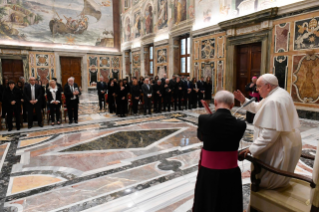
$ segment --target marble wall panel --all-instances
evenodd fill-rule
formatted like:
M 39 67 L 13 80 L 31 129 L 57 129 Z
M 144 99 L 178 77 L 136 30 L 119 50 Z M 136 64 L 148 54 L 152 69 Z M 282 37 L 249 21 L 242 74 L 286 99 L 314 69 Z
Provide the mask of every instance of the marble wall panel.
M 289 50 L 289 46 L 290 28 L 290 23 L 282 23 L 284 24 L 279 24 L 275 26 L 275 53 L 282 52 L 288 52 Z
M 216 86 L 216 90 L 219 91 L 224 89 L 224 61 L 218 61 L 217 64 L 217 75 L 216 79 L 217 83 Z
M 319 55 L 307 55 L 303 56 L 293 56 L 293 77 L 292 92 L 292 96 L 293 100 L 297 102 L 308 103 L 314 104 L 315 103 L 319 103 Z
M 199 58 L 199 41 L 195 41 L 194 44 L 193 54 L 194 52 L 193 56 L 194 54 L 194 60 L 198 60 Z
M 319 27 L 318 20 L 319 22 L 319 17 L 309 18 L 311 19 L 300 20 L 295 22 L 294 31 L 295 29 L 294 36 L 294 50 L 313 49 L 318 49 L 319 47 Z
M 161 46 L 155 47 L 154 52 L 154 61 L 155 63 L 154 68 L 154 76 L 161 74 L 161 76 L 164 72 L 165 71 L 169 77 L 170 74 L 169 69 L 169 50 L 168 52 L 169 46 L 165 45 L 166 46 Z
M 204 59 L 211 59 L 215 57 L 215 39 L 213 38 L 214 39 L 203 40 L 201 43 L 201 58 Z
M 273 72 L 278 79 L 279 85 L 282 88 L 286 89 L 286 85 L 288 68 L 288 56 L 276 56 L 275 58 L 274 56 L 273 67 Z
M 50 52 L 31 52 L 33 51 L 29 52 L 29 76 L 32 76 L 42 81 L 42 84 L 45 85 L 53 78 L 56 77 L 56 70 L 55 57 L 54 53 Z
M 223 58 L 224 56 L 224 51 L 225 45 L 224 41 L 225 41 L 223 36 L 221 36 L 217 38 L 217 58 Z

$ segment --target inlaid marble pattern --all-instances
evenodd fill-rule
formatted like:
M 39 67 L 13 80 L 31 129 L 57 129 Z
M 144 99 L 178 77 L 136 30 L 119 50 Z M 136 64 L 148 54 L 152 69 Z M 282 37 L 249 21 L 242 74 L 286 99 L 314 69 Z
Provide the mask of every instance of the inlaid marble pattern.
M 46 130 L 36 130 L 0 137 L 0 155 L 5 161 L 3 169 L 0 173 L 1 180 L 0 185 L 2 192 L 0 192 L 0 211 L 17 211 L 32 212 L 55 211 L 81 211 L 94 212 L 117 211 L 191 211 L 200 154 L 202 144 L 197 138 L 197 123 L 199 114 L 206 114 L 205 110 L 198 109 L 175 113 L 166 113 L 150 116 L 130 117 L 122 119 L 114 118 L 109 118 L 97 123 L 85 123 L 74 126 L 67 126 Z M 305 154 L 313 155 L 317 150 L 319 122 L 302 120 L 302 136 L 304 143 L 303 150 Z M 250 188 L 250 164 L 247 160 L 239 163 L 242 173 L 244 199 L 243 203 L 245 210 L 249 204 Z M 301 158 L 295 172 L 311 177 L 313 166 L 313 161 Z M 249 124 L 240 145 L 240 149 L 250 146 L 253 140 L 253 127 Z M 4 146 L 11 142 L 6 154 L 1 156 Z M 245 112 L 241 111 L 235 117 L 245 119 Z

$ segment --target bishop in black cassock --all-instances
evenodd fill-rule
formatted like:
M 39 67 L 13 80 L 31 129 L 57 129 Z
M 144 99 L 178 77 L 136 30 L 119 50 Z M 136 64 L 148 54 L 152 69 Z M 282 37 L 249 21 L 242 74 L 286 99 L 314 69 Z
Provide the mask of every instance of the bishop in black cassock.
M 214 114 L 203 115 L 199 116 L 198 129 L 198 137 L 203 143 L 199 168 L 195 190 L 193 212 L 243 212 L 243 207 L 242 182 L 240 169 L 237 163 L 239 143 L 246 129 L 246 124 L 243 120 L 238 120 L 232 115 L 230 110 L 234 104 L 234 95 L 227 91 L 219 91 L 215 96 L 214 102 L 216 111 Z

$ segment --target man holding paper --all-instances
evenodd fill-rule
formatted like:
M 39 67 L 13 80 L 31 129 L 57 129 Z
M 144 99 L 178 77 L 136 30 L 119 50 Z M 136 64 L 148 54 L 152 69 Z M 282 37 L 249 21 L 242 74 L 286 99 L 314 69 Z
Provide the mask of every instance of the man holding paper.
M 287 91 L 279 87 L 278 86 L 278 80 L 273 74 L 264 74 L 258 79 L 256 84 L 257 90 L 263 99 L 261 102 L 253 102 L 244 108 L 247 110 L 256 114 L 254 120 L 254 143 L 247 149 L 241 153 L 246 155 L 251 153 L 254 157 L 275 168 L 285 171 L 294 172 L 300 156 L 302 147 L 301 137 L 299 129 L 300 126 L 299 119 L 297 112 L 291 97 Z M 269 189 L 273 189 L 285 186 L 289 183 L 290 179 L 286 177 L 275 174 L 262 169 L 260 174 L 258 176 L 261 181 L 260 186 Z M 241 92 L 238 90 L 234 92 L 235 98 L 243 104 L 247 103 L 248 101 Z

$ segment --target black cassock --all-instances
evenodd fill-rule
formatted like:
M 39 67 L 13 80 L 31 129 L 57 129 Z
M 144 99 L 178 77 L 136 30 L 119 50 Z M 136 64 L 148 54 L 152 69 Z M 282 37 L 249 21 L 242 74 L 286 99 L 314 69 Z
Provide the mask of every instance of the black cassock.
M 195 190 L 195 194 L 193 212 L 243 212 L 242 180 L 240 168 L 237 165 L 237 153 L 240 141 L 246 129 L 246 123 L 241 120 L 237 120 L 228 109 L 219 109 L 213 114 L 199 116 L 198 129 L 198 137 L 203 143 L 203 148 L 202 153 L 207 152 L 222 156 L 211 160 L 219 168 L 207 168 L 206 164 L 203 164 L 203 157 L 201 157 L 201 164 L 199 164 L 199 168 Z M 230 152 L 236 158 L 233 160 L 234 168 L 226 168 L 225 161 L 230 160 L 227 156 Z M 207 156 L 205 160 L 207 161 Z

